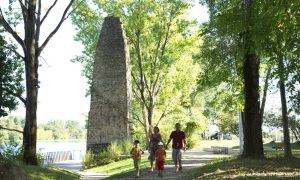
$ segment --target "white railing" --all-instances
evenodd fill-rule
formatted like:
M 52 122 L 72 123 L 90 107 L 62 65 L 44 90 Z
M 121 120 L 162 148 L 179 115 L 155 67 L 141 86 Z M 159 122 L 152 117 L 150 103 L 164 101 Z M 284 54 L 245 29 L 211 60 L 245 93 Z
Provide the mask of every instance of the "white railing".
M 58 162 L 73 160 L 82 160 L 85 154 L 85 151 L 83 150 L 71 150 L 67 151 L 63 151 L 45 152 L 40 152 L 40 153 L 42 157 L 42 162 L 40 162 L 44 165 L 47 165 Z

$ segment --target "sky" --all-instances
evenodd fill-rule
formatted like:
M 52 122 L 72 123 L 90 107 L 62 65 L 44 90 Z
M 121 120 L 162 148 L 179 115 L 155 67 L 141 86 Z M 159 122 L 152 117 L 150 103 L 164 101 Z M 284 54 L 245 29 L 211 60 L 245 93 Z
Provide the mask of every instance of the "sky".
M 76 55 L 80 55 L 83 50 L 83 46 L 80 42 L 74 41 L 74 36 L 76 35 L 75 26 L 73 26 L 70 19 L 67 19 L 59 30 L 50 41 L 42 53 L 40 61 L 42 65 L 39 69 L 39 77 L 40 85 L 38 97 L 38 106 L 37 113 L 38 123 L 45 123 L 51 120 L 55 120 L 59 119 L 66 120 L 76 120 L 82 122 L 84 122 L 89 111 L 90 101 L 90 97 L 85 97 L 87 87 L 88 89 L 87 79 L 82 76 L 82 66 L 78 63 L 74 63 L 69 60 L 73 59 Z M 42 30 L 42 35 L 41 42 L 51 31 L 57 23 L 68 1 L 59 1 L 56 7 L 45 22 L 44 28 Z M 191 19 L 197 19 L 200 23 L 208 20 L 207 8 L 195 3 L 195 5 L 188 14 Z M 11 112 L 11 115 L 25 117 L 25 109 L 21 104 L 16 111 Z

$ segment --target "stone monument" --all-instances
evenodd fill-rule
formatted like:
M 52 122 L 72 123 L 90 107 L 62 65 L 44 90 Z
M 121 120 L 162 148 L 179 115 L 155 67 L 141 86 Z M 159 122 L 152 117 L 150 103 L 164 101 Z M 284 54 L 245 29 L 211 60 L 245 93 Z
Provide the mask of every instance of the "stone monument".
M 98 152 L 109 145 L 114 140 L 120 140 L 130 138 L 131 132 L 131 96 L 130 71 L 129 62 L 130 64 L 129 52 L 125 35 L 120 18 L 116 17 L 106 17 L 104 21 L 97 46 L 93 70 L 93 79 L 91 93 L 91 100 L 87 131 L 87 150 L 91 150 L 95 152 Z

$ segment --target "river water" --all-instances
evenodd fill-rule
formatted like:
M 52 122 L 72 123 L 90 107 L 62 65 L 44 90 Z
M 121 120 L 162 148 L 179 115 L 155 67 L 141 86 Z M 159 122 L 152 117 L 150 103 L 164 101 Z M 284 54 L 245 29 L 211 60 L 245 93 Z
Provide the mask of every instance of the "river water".
M 57 154 L 64 154 L 68 153 L 68 152 L 72 154 L 72 160 L 83 160 L 83 158 L 86 152 L 86 141 L 38 141 L 37 144 L 37 152 L 45 155 L 46 157 L 46 154 Z
M 37 152 L 41 151 L 46 152 L 63 151 L 86 151 L 86 141 L 38 141 L 37 144 Z

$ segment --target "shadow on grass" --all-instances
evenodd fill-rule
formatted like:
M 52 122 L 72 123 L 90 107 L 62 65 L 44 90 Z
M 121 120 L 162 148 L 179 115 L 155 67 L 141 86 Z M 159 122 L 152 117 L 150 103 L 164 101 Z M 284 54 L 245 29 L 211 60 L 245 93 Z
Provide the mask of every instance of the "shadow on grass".
M 35 166 L 27 165 L 21 165 L 21 167 L 27 174 L 31 180 L 73 180 L 80 179 L 80 175 L 76 173 L 66 170 L 58 168 L 48 167 Z
M 267 158 L 262 160 L 242 159 L 238 157 L 233 157 L 231 158 L 226 158 L 213 161 L 199 168 L 192 173 L 190 177 L 192 179 L 233 179 L 231 178 L 261 179 L 294 178 L 296 179 L 300 177 L 300 158 L 294 158 L 288 159 L 277 157 Z

